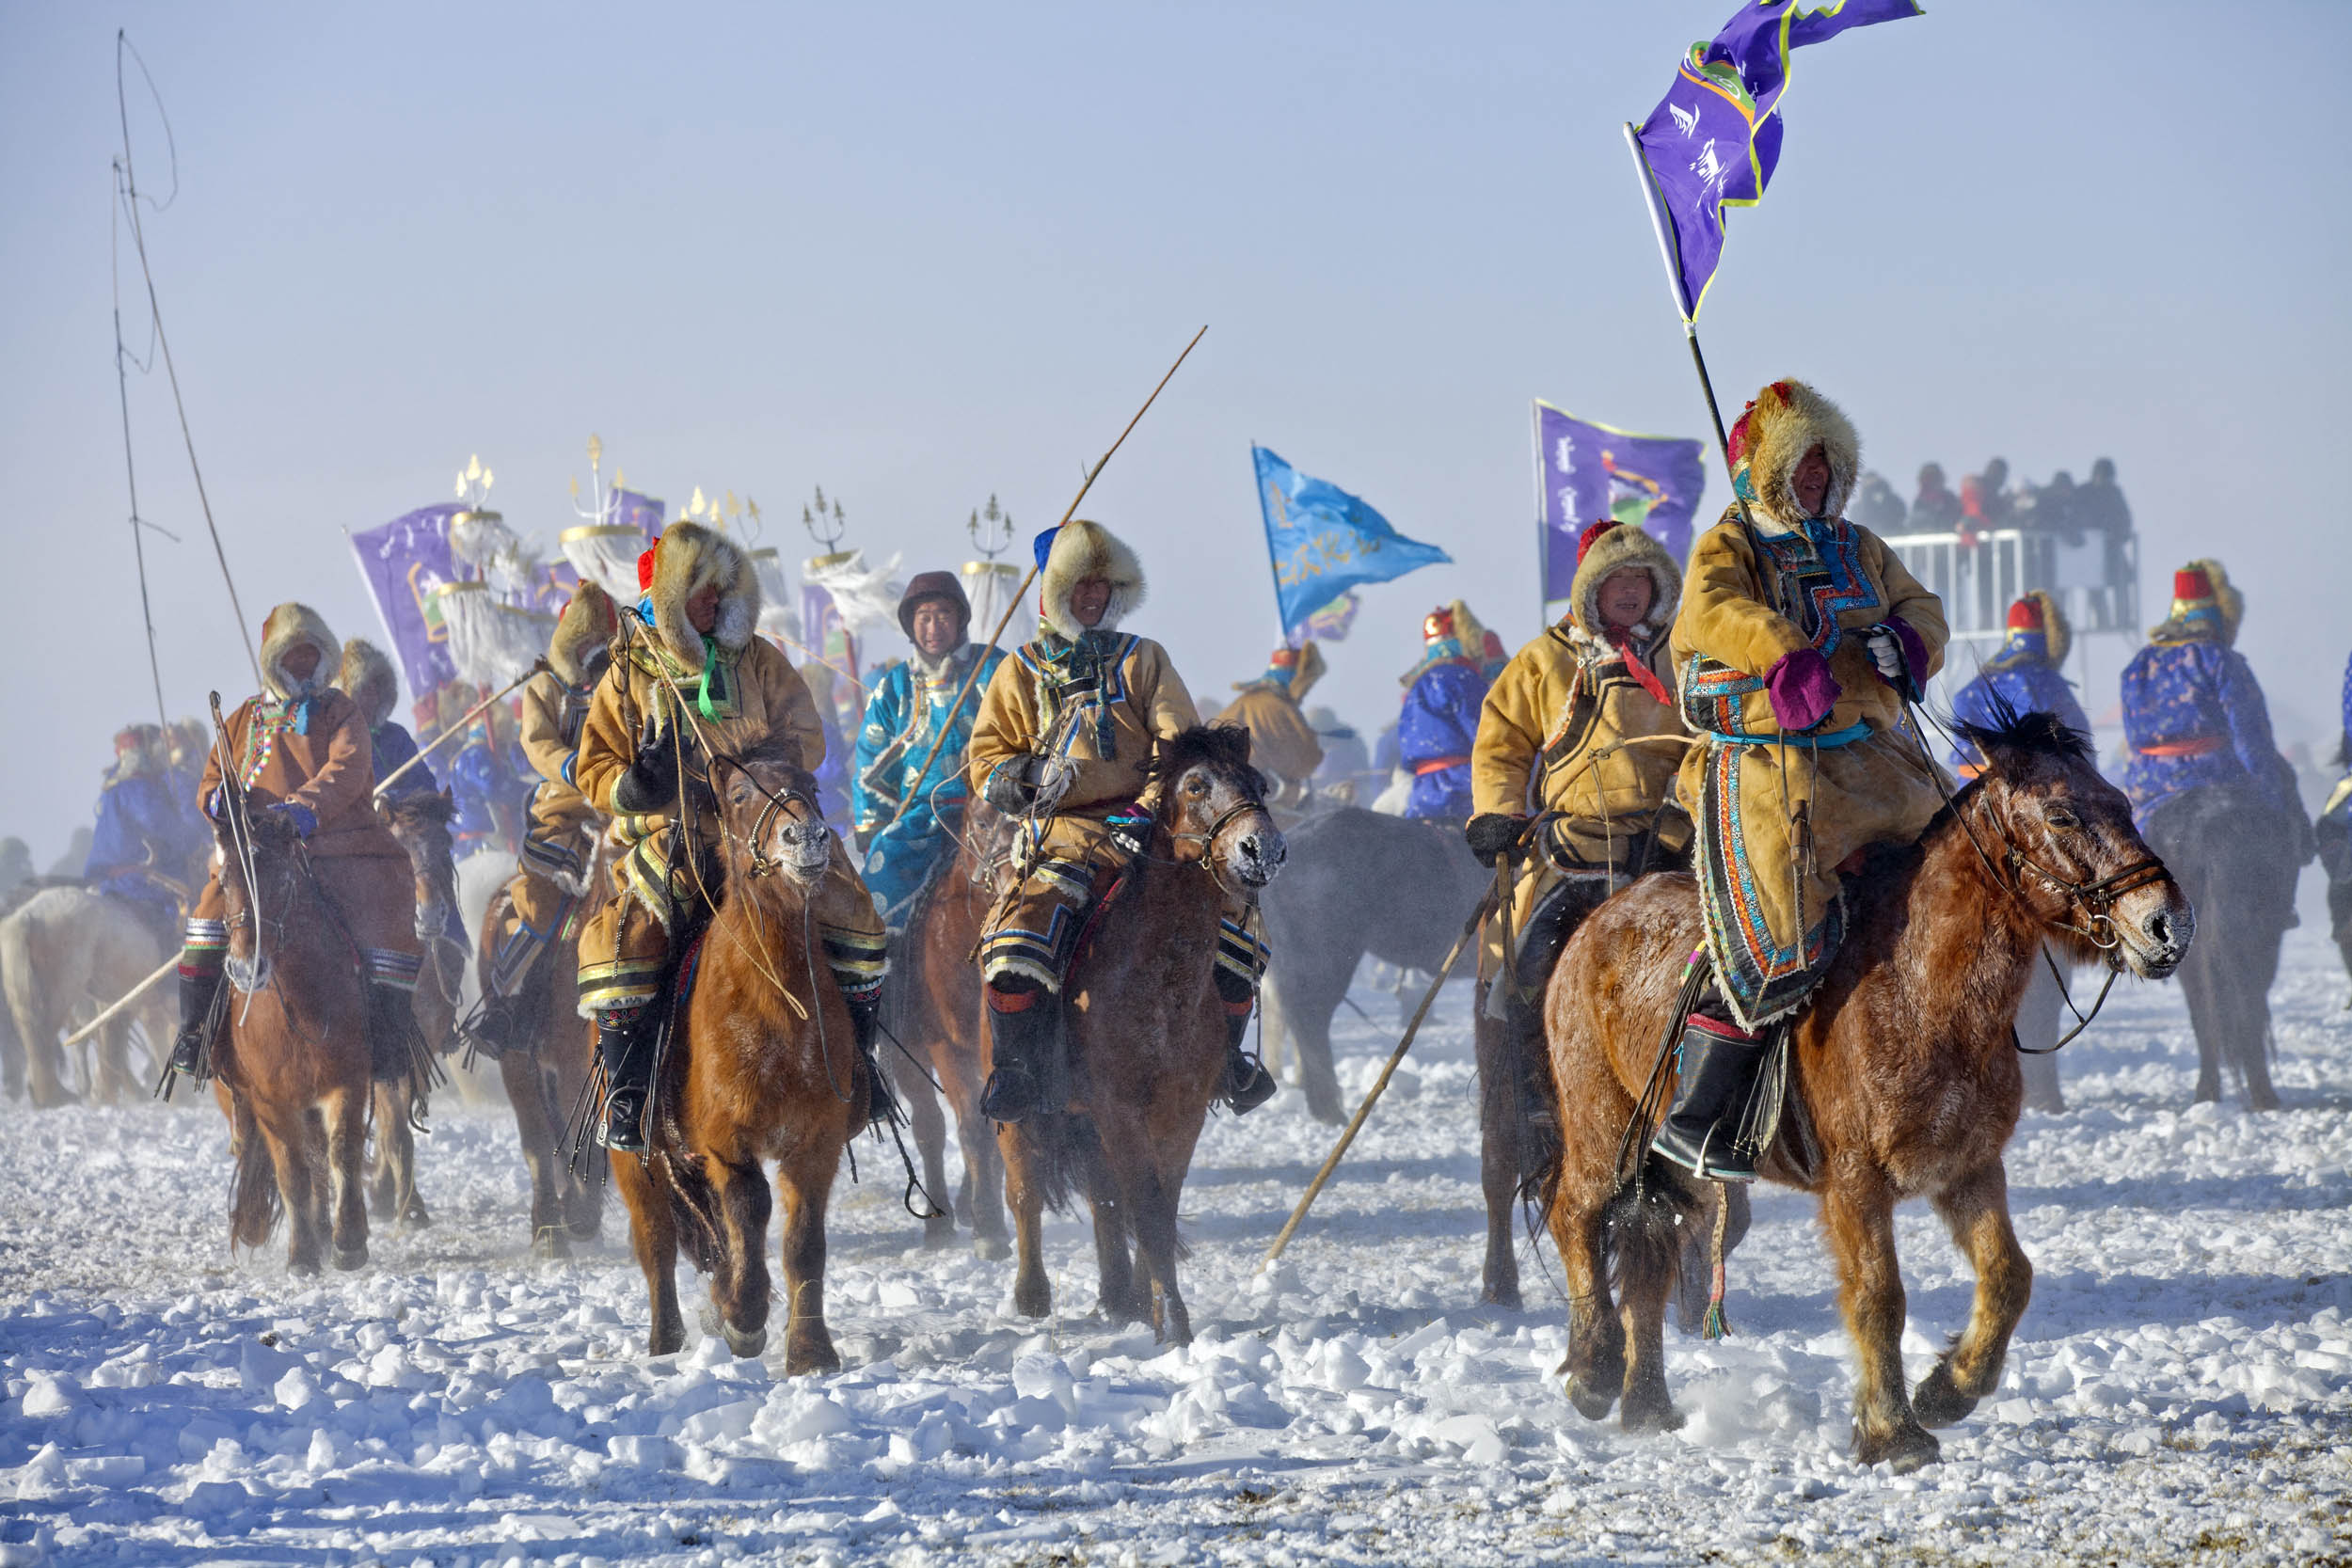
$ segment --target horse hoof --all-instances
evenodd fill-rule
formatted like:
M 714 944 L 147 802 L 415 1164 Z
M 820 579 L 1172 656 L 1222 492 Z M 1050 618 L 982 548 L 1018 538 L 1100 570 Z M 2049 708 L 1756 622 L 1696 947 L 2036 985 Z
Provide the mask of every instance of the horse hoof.
M 724 1339 L 735 1355 L 746 1359 L 757 1359 L 764 1352 L 767 1340 L 767 1332 L 764 1326 L 747 1331 L 739 1331 L 723 1323 L 722 1326 Z
M 1034 1319 L 1050 1316 L 1052 1309 L 1050 1286 L 1041 1283 L 1033 1288 L 1024 1283 L 1016 1286 L 1015 1309 L 1022 1316 Z
M 331 1260 L 334 1268 L 342 1272 L 351 1272 L 364 1267 L 370 1259 L 366 1243 L 361 1243 L 352 1248 L 336 1248 L 333 1252 Z
M 682 1323 L 665 1328 L 658 1327 L 648 1335 L 648 1353 L 650 1356 L 659 1357 L 675 1354 L 683 1348 L 685 1340 Z
M 291 1260 L 288 1265 L 289 1275 L 300 1278 L 310 1278 L 318 1276 L 322 1271 L 316 1260 Z
M 1852 1449 L 1857 1463 L 1867 1467 L 1884 1461 L 1894 1475 L 1911 1474 L 1940 1458 L 1940 1441 L 1914 1420 L 1888 1433 L 1874 1436 L 1856 1427 Z
M 1625 1401 L 1620 1419 L 1621 1428 L 1629 1433 L 1668 1433 L 1679 1430 L 1685 1425 L 1685 1417 L 1663 1396 L 1638 1399 L 1629 1396 Z
M 954 1247 L 956 1237 L 956 1229 L 952 1217 L 942 1221 L 927 1222 L 921 1248 L 928 1252 L 943 1251 Z
M 841 1370 L 842 1363 L 828 1335 L 821 1332 L 792 1335 L 787 1343 L 785 1370 L 787 1376 L 834 1372 Z
M 400 1224 L 405 1229 L 419 1229 L 429 1227 L 432 1223 L 431 1215 L 421 1198 L 413 1197 L 400 1215 Z
M 1516 1284 L 1495 1283 L 1484 1289 L 1479 1299 L 1481 1306 L 1515 1312 L 1524 1309 L 1521 1295 Z
M 2280 1101 L 2274 1089 L 2265 1085 L 2258 1089 L 2249 1089 L 2248 1098 L 2249 1109 L 2257 1113 L 2280 1109 Z
M 1010 1256 L 1010 1247 L 1007 1239 L 1000 1236 L 982 1235 L 975 1237 L 972 1244 L 976 1256 L 982 1260 L 991 1261 L 1003 1260 Z
M 1979 1403 L 1979 1398 L 1962 1393 L 1951 1374 L 1948 1363 L 1940 1362 L 1918 1384 L 1912 1400 L 1914 1415 L 1923 1428 L 1936 1428 L 1953 1425 L 1969 1416 Z
M 535 1260 L 549 1261 L 568 1259 L 570 1250 L 562 1230 L 551 1228 L 535 1233 L 532 1245 L 532 1256 Z
M 1614 1406 L 1617 1395 L 1614 1387 L 1586 1383 L 1571 1373 L 1567 1383 L 1567 1394 L 1574 1408 L 1588 1420 L 1598 1421 L 1605 1419 Z

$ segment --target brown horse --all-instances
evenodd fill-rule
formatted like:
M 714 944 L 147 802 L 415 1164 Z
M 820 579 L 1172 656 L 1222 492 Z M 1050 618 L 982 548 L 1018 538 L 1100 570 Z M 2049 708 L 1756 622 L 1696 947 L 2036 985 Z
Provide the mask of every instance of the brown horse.
M 2031 1269 L 2010 1228 L 2002 1152 L 2018 1117 L 2023 1085 L 2010 1026 L 2045 938 L 2083 962 L 2099 956 L 2143 977 L 2164 978 L 2183 962 L 2195 925 L 2187 900 L 2134 829 L 2128 801 L 2095 772 L 2083 741 L 2047 715 L 2032 713 L 1998 728 L 1967 732 L 1992 764 L 1909 849 L 1883 852 L 1849 892 L 1848 932 L 1808 1010 L 1795 1022 L 1788 1106 L 1760 1174 L 1818 1195 L 1847 1326 L 1860 1354 L 1852 1432 L 1855 1459 L 1913 1470 L 1940 1452 L 1927 1427 L 1956 1423 L 1995 1386 L 2010 1338 L 2028 1298 Z M 1629 1124 L 1656 1065 L 1671 1093 L 1671 1063 L 1659 1058 L 1686 960 L 1702 942 L 1694 879 L 1677 872 L 1651 876 L 1606 903 L 1573 938 L 1550 981 L 1546 1008 L 1565 1147 L 1547 1208 L 1571 1299 L 1567 1389 L 1580 1413 L 1598 1420 L 1620 1397 L 1629 1431 L 1679 1426 L 1664 1380 L 1661 1324 L 1682 1242 L 1676 1232 L 1696 1205 L 1690 1178 L 1644 1151 L 1651 1129 Z M 1907 1196 L 1929 1199 L 1978 1275 L 1967 1327 L 1906 1399 L 1899 1345 L 1906 1312 L 1893 1230 L 1894 1206 Z M 1611 1310 L 1612 1283 L 1623 1293 L 1622 1319 Z
M 989 1072 L 981 981 L 972 957 L 1009 855 L 1013 823 L 977 799 L 967 806 L 958 852 L 919 901 L 903 940 L 894 942 L 894 981 L 889 1032 L 915 1061 L 909 1064 L 886 1041 L 882 1051 L 887 1072 L 909 1110 L 926 1187 L 935 1203 L 945 1201 L 945 1119 L 924 1070 L 929 1070 L 954 1113 L 966 1174 L 951 1213 L 926 1220 L 926 1247 L 952 1245 L 957 1217 L 969 1223 L 978 1257 L 1000 1259 L 1011 1252 L 1003 1202 L 1003 1165 L 994 1131 L 977 1106 Z
M 362 1173 L 371 1099 L 371 1055 L 363 976 L 341 919 L 315 879 L 299 839 L 264 791 L 248 790 L 240 833 L 235 811 L 214 824 L 229 931 L 225 1020 L 217 1035 L 212 1063 L 215 1093 L 230 1124 L 234 1169 L 231 1242 L 258 1248 L 275 1227 L 281 1206 L 290 1222 L 288 1266 L 297 1274 L 316 1273 L 329 1232 L 335 1268 L 357 1269 L 369 1259 Z
M 865 1121 L 869 1084 L 846 1005 L 825 964 L 809 905 L 832 856 L 842 852 L 815 807 L 815 782 L 781 752 L 714 761 L 723 832 L 723 887 L 705 937 L 690 998 L 671 1010 L 672 1036 L 657 1066 L 650 1148 L 644 1156 L 614 1151 L 611 1165 L 631 1214 L 634 1249 L 647 1283 L 651 1307 L 650 1353 L 669 1354 L 685 1341 L 674 1277 L 681 1235 L 697 1267 L 711 1275 L 711 1297 L 722 1332 L 737 1355 L 756 1357 L 765 1348 L 771 1289 L 763 1235 L 772 1209 L 761 1165 L 773 1159 L 785 1213 L 781 1251 L 787 1307 L 786 1373 L 837 1370 L 840 1364 L 824 1320 L 825 1208 L 844 1148 Z
M 414 1002 L 416 1022 L 430 1059 L 447 1052 L 464 979 L 465 947 L 448 935 L 448 920 L 457 902 L 450 825 L 457 810 L 447 789 L 377 802 L 377 813 L 409 858 L 415 885 L 417 934 L 424 954 Z M 429 1097 L 428 1069 L 421 1062 L 400 1078 L 376 1081 L 374 1087 L 375 1146 L 369 1184 L 374 1216 L 405 1228 L 428 1226 L 431 1214 L 417 1189 L 414 1132 Z
M 1203 726 L 1187 730 L 1164 744 L 1148 768 L 1161 791 L 1151 840 L 1094 916 L 1092 934 L 1073 960 L 1064 990 L 1071 1086 L 1067 1112 L 1029 1118 L 1000 1130 L 1017 1235 L 1016 1307 L 1038 1318 L 1053 1309 L 1040 1237 L 1042 1210 L 1062 1207 L 1074 1185 L 1092 1208 L 1103 1312 L 1116 1322 L 1149 1318 L 1162 1341 L 1190 1342 L 1189 1317 L 1176 1278 L 1178 1203 L 1199 1132 L 1224 1083 L 1227 1028 L 1212 978 L 1224 888 L 1253 898 L 1281 867 L 1285 846 L 1263 802 L 1263 780 L 1249 764 L 1247 730 Z
M 569 1257 L 571 1241 L 593 1242 L 600 1231 L 603 1189 L 564 1144 L 564 1132 L 583 1104 L 593 1053 L 593 1031 L 583 1031 L 576 1007 L 577 930 L 582 912 L 609 896 L 610 855 L 599 839 L 582 898 L 535 961 L 513 997 L 515 1022 L 511 1046 L 498 1057 L 498 1069 L 513 1111 L 532 1188 L 532 1243 L 534 1255 L 546 1259 Z M 485 991 L 493 963 L 492 943 L 511 914 L 510 892 L 501 884 L 484 913 L 480 974 Z

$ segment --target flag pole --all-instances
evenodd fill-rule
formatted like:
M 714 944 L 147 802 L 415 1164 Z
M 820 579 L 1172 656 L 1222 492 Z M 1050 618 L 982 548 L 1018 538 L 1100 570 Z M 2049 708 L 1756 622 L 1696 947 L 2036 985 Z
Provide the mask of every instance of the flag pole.
M 1286 646 L 1289 642 L 1290 628 L 1283 613 L 1279 565 L 1274 554 L 1272 531 L 1265 509 L 1264 483 L 1258 470 L 1256 456 L 1261 448 L 1253 439 L 1250 444 L 1254 484 L 1261 504 L 1262 527 L 1265 532 L 1268 553 L 1270 579 L 1274 590 L 1274 599 L 1280 640 Z
M 1549 623 L 1549 531 L 1546 518 L 1546 502 L 1540 406 L 1536 401 L 1531 399 L 1531 431 L 1538 553 L 1536 579 L 1538 597 L 1538 615 L 1537 635 L 1541 636 Z

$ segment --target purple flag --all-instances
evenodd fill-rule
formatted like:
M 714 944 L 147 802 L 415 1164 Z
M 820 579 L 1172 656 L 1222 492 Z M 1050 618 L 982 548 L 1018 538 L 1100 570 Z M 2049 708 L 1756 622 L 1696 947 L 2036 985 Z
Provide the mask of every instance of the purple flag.
M 1360 605 L 1355 590 L 1351 588 L 1311 614 L 1286 636 L 1286 642 L 1293 647 L 1301 646 L 1308 639 L 1328 643 L 1343 641 L 1350 629 Z
M 413 697 L 427 702 L 442 684 L 457 677 L 435 590 L 462 577 L 452 555 L 448 536 L 449 517 L 466 508 L 453 502 L 418 509 L 380 527 L 347 533 Z
M 1639 150 L 1654 182 L 1653 217 L 1658 221 L 1685 322 L 1694 321 L 1718 264 L 1724 242 L 1723 208 L 1758 203 L 1776 166 L 1783 133 L 1777 106 L 1787 85 L 1790 50 L 1828 40 L 1852 27 L 1923 14 L 1917 0 L 1836 0 L 1806 11 L 1791 0 L 1752 0 L 1739 10 L 1712 40 L 1692 44 L 1668 93 L 1638 132 Z
M 1578 418 L 1538 400 L 1534 408 L 1547 603 L 1567 599 L 1576 567 L 1578 536 L 1589 524 L 1608 517 L 1647 530 L 1678 562 L 1688 555 L 1693 518 L 1706 486 L 1706 447 L 1700 439 L 1637 435 Z

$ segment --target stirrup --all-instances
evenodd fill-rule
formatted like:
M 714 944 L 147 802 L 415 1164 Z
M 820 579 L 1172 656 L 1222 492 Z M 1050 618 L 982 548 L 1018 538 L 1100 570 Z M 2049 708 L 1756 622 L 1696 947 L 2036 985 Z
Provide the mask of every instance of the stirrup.
M 1754 1163 L 1740 1153 L 1735 1138 L 1717 1138 L 1723 1128 L 1720 1122 L 1709 1128 L 1708 1133 L 1694 1151 L 1677 1136 L 1670 1121 L 1661 1125 L 1650 1147 L 1650 1150 L 1701 1180 L 1730 1183 L 1749 1183 L 1759 1180 Z
M 1248 1055 L 1235 1048 L 1229 1050 L 1223 1101 L 1236 1116 L 1245 1115 L 1263 1104 L 1279 1091 L 1279 1081 L 1264 1067 L 1262 1059 Z
M 608 1149 L 635 1154 L 645 1153 L 647 1146 L 642 1128 L 647 1097 L 644 1091 L 631 1085 L 612 1089 L 608 1095 L 604 1111 L 604 1123 L 597 1141 Z

